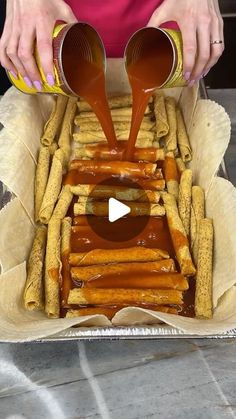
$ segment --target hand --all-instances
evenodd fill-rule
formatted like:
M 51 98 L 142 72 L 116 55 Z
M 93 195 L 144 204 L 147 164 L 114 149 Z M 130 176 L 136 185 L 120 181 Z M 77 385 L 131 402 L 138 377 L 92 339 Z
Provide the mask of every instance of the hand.
M 52 35 L 55 23 L 58 19 L 70 23 L 77 22 L 77 20 L 70 8 L 63 0 L 7 0 L 6 20 L 2 36 L 0 40 L 0 61 L 3 67 L 10 71 L 14 78 L 18 78 L 18 72 L 22 75 L 26 84 L 31 88 L 33 83 L 37 90 L 41 91 L 42 85 L 42 80 L 33 55 L 36 43 L 39 54 L 43 70 L 50 85 L 54 85 L 53 61 L 52 40 Z
M 147 26 L 158 27 L 163 23 L 169 21 L 176 21 L 182 33 L 183 43 L 183 70 L 185 79 L 189 82 L 189 86 L 193 86 L 194 82 L 206 75 L 212 66 L 216 63 L 223 52 L 224 48 L 223 21 L 219 9 L 218 0 L 164 0 L 161 6 L 155 10 Z M 221 39 L 223 43 L 217 44 L 211 44 L 211 41 L 220 41 Z

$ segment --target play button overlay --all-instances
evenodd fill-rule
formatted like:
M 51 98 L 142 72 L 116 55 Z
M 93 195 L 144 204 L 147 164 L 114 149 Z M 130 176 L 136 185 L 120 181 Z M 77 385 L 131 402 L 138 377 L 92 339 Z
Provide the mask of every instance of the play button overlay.
M 114 222 L 118 220 L 126 215 L 130 213 L 131 210 L 129 206 L 126 205 L 114 198 L 110 198 L 109 200 L 108 213 L 108 218 L 110 222 Z
M 106 211 L 106 215 L 86 215 L 88 224 L 95 236 L 91 235 L 91 240 L 94 240 L 94 247 L 99 249 L 99 246 L 107 248 L 112 247 L 112 241 L 117 243 L 113 246 L 122 248 L 122 242 L 129 242 L 125 245 L 130 246 L 141 244 L 143 231 L 146 227 L 149 221 L 150 203 L 143 188 L 137 183 L 126 179 L 122 179 L 122 183 L 118 183 L 113 177 L 107 178 L 96 184 L 87 199 L 86 207 L 91 210 L 91 205 L 96 208 L 96 214 L 99 206 L 105 207 Z M 142 205 L 145 203 L 147 207 L 147 215 L 143 216 L 132 216 L 132 210 L 130 207 Z M 142 197 L 142 202 L 138 202 L 137 200 L 129 200 L 132 195 L 132 191 L 126 189 L 133 189 L 139 190 Z M 125 193 L 117 193 L 116 186 L 120 186 L 126 188 Z M 106 197 L 101 196 L 101 190 L 105 191 Z M 89 213 L 91 211 L 85 211 Z

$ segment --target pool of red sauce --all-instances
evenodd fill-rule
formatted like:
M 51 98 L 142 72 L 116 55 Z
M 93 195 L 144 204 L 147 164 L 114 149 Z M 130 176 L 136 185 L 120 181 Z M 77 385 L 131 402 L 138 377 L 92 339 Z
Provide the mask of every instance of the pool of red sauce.
M 114 224 L 107 224 L 104 217 L 95 217 L 98 223 L 104 223 L 104 228 L 106 231 L 107 240 L 99 236 L 91 229 L 86 217 L 93 217 L 95 216 L 74 217 L 73 212 L 73 206 L 79 197 L 74 197 L 73 201 L 68 211 L 68 215 L 72 217 L 73 223 L 71 237 L 71 247 L 70 251 L 73 253 L 80 252 L 86 252 L 96 248 L 105 249 L 110 249 L 127 248 L 135 246 L 143 246 L 151 248 L 159 248 L 168 252 L 175 261 L 177 270 L 179 269 L 170 235 L 166 217 L 150 217 L 143 231 L 132 239 L 121 242 L 111 240 L 114 235 L 118 236 L 120 231 L 127 229 L 133 229 L 136 223 L 140 221 L 140 217 L 123 217 Z M 62 272 L 61 301 L 62 308 L 61 315 L 65 316 L 67 308 L 80 308 L 80 306 L 70 306 L 66 303 L 70 289 L 76 287 L 80 286 L 79 282 L 73 282 L 70 275 L 70 269 L 68 259 L 68 255 L 64 255 L 62 259 Z M 179 314 L 188 317 L 194 317 L 195 280 L 190 278 L 189 281 L 189 289 L 183 293 L 184 299 L 184 304 L 178 307 Z M 79 183 L 84 184 L 94 184 L 98 182 L 98 177 L 100 181 L 104 181 L 106 176 L 94 176 L 90 173 L 80 174 L 75 170 L 69 172 L 64 179 L 64 183 L 75 185 Z M 112 176 L 109 180 L 110 184 L 132 186 L 132 182 L 129 178 L 120 179 Z M 158 166 L 162 167 L 165 165 L 161 164 Z

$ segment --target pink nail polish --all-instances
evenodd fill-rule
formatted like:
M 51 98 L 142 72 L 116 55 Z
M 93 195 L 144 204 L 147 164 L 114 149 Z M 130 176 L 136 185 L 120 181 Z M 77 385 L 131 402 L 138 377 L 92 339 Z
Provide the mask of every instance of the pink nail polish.
M 32 84 L 31 80 L 27 77 L 26 76 L 23 78 L 25 82 L 28 87 L 32 88 Z
M 191 72 L 190 74 L 190 72 L 186 72 L 184 75 L 185 80 L 188 81 L 190 77 Z
M 13 77 L 13 78 L 17 80 L 18 78 L 17 74 L 12 70 L 9 71 L 10 73 Z
M 41 91 L 42 89 L 42 83 L 39 81 L 34 81 L 33 83 L 35 87 L 38 91 Z
M 55 82 L 54 77 L 53 75 L 49 73 L 49 75 L 48 73 L 46 77 L 48 82 L 48 83 L 50 86 L 54 86 Z
M 188 87 L 192 87 L 195 83 L 195 80 L 191 80 L 188 85 Z

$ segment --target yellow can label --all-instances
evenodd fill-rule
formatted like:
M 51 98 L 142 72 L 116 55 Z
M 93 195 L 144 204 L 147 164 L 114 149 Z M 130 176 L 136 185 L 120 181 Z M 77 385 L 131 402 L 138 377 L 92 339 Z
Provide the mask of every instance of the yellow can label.
M 171 29 L 165 29 L 162 31 L 166 32 L 166 33 L 174 45 L 175 46 L 174 51 L 174 61 L 175 67 L 173 73 L 163 87 L 167 88 L 174 87 L 182 87 L 187 85 L 187 83 L 183 76 L 183 49 L 182 36 L 180 31 L 173 30 Z
M 54 64 L 54 74 L 55 82 L 54 86 L 50 86 L 47 81 L 46 76 L 43 71 L 42 68 L 39 55 L 37 50 L 36 48 L 35 55 L 35 59 L 37 63 L 39 71 L 40 72 L 43 83 L 42 84 L 42 88 L 41 92 L 43 93 L 66 94 L 61 87 L 62 84 L 56 67 Z M 30 88 L 25 82 L 23 78 L 19 73 L 18 75 L 18 79 L 16 79 L 10 74 L 12 73 L 7 72 L 10 80 L 14 86 L 18 88 L 22 92 L 30 94 L 34 94 L 38 93 L 38 92 L 34 86 Z M 67 25 L 65 24 L 61 24 L 57 26 L 56 26 L 53 33 L 53 39 L 57 37 L 62 29 Z

